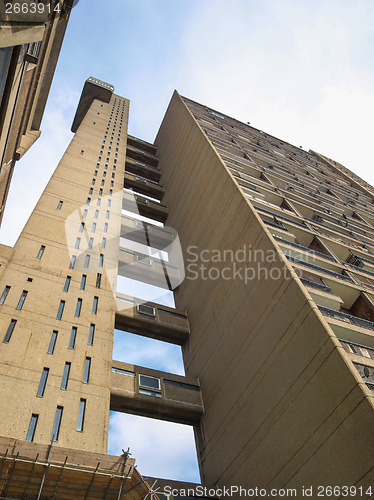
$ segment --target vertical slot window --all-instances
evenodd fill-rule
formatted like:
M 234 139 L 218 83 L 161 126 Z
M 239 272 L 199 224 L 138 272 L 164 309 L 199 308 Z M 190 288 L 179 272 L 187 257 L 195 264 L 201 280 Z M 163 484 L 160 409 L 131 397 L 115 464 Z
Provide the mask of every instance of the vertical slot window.
M 99 267 L 103 267 L 104 261 L 104 255 L 102 254 L 100 254 L 99 259 Z
M 76 340 L 77 334 L 77 327 L 73 326 L 71 332 L 70 338 L 69 340 L 69 344 L 68 348 L 70 349 L 74 349 L 75 347 Z
M 77 431 L 81 432 L 83 431 L 85 414 L 86 406 L 86 399 L 81 398 L 80 401 L 78 415 L 77 427 Z
M 83 274 L 81 279 L 80 288 L 82 290 L 84 290 L 86 285 L 87 275 Z
M 75 244 L 75 249 L 79 249 L 81 241 L 81 238 L 77 238 Z
M 105 223 L 104 226 L 104 233 L 107 233 L 108 231 L 108 223 Z
M 32 414 L 28 430 L 26 437 L 26 441 L 31 442 L 34 440 L 34 437 L 37 424 L 39 415 L 37 414 Z
M 70 263 L 69 265 L 69 269 L 74 269 L 74 268 L 76 261 L 76 256 L 74 255 L 72 256 L 71 257 Z
M 92 311 L 93 314 L 97 314 L 98 306 L 99 297 L 97 296 L 95 296 L 93 300 L 93 304 Z
M 81 233 L 83 233 L 85 225 L 83 222 L 80 224 L 79 231 Z
M 65 282 L 63 290 L 64 292 L 68 292 L 70 286 L 71 280 L 71 276 L 67 276 Z
M 63 313 L 65 305 L 65 301 L 63 300 L 61 300 L 59 306 L 56 318 L 59 320 L 63 319 L 62 318 Z
M 63 390 L 66 390 L 68 385 L 69 376 L 70 372 L 71 364 L 70 362 L 66 362 L 64 368 L 61 384 L 60 388 Z
M 22 309 L 28 293 L 27 291 L 23 290 L 23 292 L 22 292 L 16 308 L 17 310 L 21 310 Z
M 58 331 L 54 330 L 51 335 L 51 337 L 47 353 L 49 354 L 53 354 L 56 344 L 58 333 Z
M 11 287 L 7 285 L 4 289 L 2 294 L 0 298 L 0 305 L 3 305 L 8 295 L 11 288 Z
M 101 275 L 101 273 L 97 273 L 96 282 L 96 288 L 101 288 L 102 273 Z
M 57 208 L 57 210 L 61 210 L 63 203 L 64 202 L 60 200 L 58 203 Z
M 89 250 L 90 249 L 92 249 L 94 240 L 94 238 L 90 237 L 88 245 Z
M 104 236 L 102 239 L 101 247 L 104 249 L 106 248 L 106 239 Z
M 76 317 L 80 317 L 82 306 L 82 300 L 83 299 L 79 298 L 78 297 L 76 306 L 75 315 Z
M 43 245 L 42 244 L 39 250 L 37 255 L 37 259 L 41 259 L 43 255 L 45 250 L 45 246 Z
M 61 406 L 57 406 L 52 433 L 52 439 L 53 441 L 57 441 L 58 439 L 61 423 L 63 411 L 63 407 Z
M 90 256 L 88 253 L 85 257 L 84 267 L 87 268 L 89 267 L 90 260 Z
M 86 208 L 83 212 L 83 216 L 81 217 L 86 218 L 87 217 L 88 211 Z
M 3 341 L 4 343 L 8 343 L 10 340 L 17 322 L 17 320 L 13 319 L 12 318 L 8 327 Z
M 43 369 L 40 380 L 39 385 L 37 392 L 37 397 L 43 397 L 45 390 L 49 373 L 49 368 L 43 368 Z
M 95 328 L 95 324 L 91 324 L 90 326 L 88 340 L 88 345 L 93 345 L 94 340 Z
M 95 233 L 96 229 L 96 224 L 95 221 L 92 225 L 92 229 L 91 232 Z
M 83 379 L 83 383 L 88 383 L 89 381 L 91 365 L 91 359 L 90 357 L 86 357 L 84 367 Z

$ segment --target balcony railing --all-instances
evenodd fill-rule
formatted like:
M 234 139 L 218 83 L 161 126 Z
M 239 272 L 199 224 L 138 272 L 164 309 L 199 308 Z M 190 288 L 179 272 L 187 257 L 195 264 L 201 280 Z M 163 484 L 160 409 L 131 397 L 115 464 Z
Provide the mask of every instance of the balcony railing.
M 288 230 L 285 226 L 278 224 L 277 224 L 273 222 L 262 219 L 265 224 L 275 228 L 280 229 L 284 231 L 288 231 Z
M 351 323 L 353 325 L 372 330 L 374 331 L 374 322 L 373 322 L 344 313 L 323 306 L 317 305 L 323 315 L 332 318 Z
M 326 285 L 321 284 L 323 283 L 318 283 L 302 277 L 300 279 L 305 286 L 313 288 L 321 291 L 327 293 L 335 295 L 331 288 Z
M 290 261 L 294 263 L 302 265 L 308 267 L 317 271 L 322 272 L 338 279 L 339 279 L 352 283 L 353 281 L 350 277 L 330 270 L 310 263 L 296 258 L 288 255 L 286 255 L 286 258 Z
M 282 242 L 290 246 L 312 254 L 323 258 L 335 262 L 335 260 L 332 256 L 313 250 L 309 248 L 296 243 L 290 242 L 278 236 L 274 236 L 277 240 Z

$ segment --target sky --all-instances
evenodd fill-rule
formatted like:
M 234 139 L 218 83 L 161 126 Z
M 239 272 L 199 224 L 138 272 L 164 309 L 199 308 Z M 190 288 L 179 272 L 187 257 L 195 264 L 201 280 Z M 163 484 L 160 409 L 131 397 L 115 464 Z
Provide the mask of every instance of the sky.
M 372 0 L 193 0 L 106 0 L 104 8 L 102 0 L 80 0 L 72 12 L 43 120 L 41 138 L 17 165 L 0 234 L 0 243 L 13 245 L 71 138 L 70 129 L 84 81 L 91 75 L 114 85 L 116 93 L 131 100 L 129 133 L 152 143 L 175 88 L 183 95 L 305 149 L 312 149 L 338 161 L 374 185 L 374 157 L 372 153 L 372 119 L 374 111 L 374 12 Z M 196 458 L 191 447 L 192 434 L 189 428 L 165 431 L 163 422 L 141 423 L 132 416 L 112 414 L 110 428 L 110 447 L 115 446 L 116 440 L 126 449 L 129 443 L 142 473 L 198 482 Z M 153 443 L 163 453 L 164 459 L 157 454 L 157 463 L 152 462 L 148 445 Z M 172 365 L 163 369 L 178 370 L 178 354 L 169 356 Z M 168 452 L 168 445 L 177 449 Z

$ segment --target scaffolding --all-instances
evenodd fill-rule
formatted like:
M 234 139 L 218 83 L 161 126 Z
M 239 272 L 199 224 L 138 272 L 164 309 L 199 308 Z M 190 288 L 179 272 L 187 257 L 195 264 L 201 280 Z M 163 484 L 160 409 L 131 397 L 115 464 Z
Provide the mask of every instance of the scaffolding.
M 89 500 L 93 499 L 108 500 L 142 500 L 146 497 L 157 498 L 153 491 L 135 467 L 134 460 L 130 459 L 127 451 L 119 458 L 119 471 L 113 471 L 100 467 L 100 462 L 94 467 L 80 465 L 70 462 L 67 454 L 63 462 L 58 462 L 51 460 L 52 444 L 45 459 L 41 459 L 38 452 L 34 459 L 22 456 L 19 451 L 15 454 L 9 453 L 9 448 L 4 452 L 0 454 L 0 499 L 45 500 Z

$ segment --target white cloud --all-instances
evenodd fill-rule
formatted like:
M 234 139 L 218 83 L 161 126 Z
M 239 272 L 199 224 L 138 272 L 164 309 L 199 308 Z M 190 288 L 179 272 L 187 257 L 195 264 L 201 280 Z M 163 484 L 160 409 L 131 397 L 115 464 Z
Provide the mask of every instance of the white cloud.
M 169 479 L 196 482 L 200 482 L 192 427 L 133 415 L 111 412 L 108 453 L 118 455 L 122 455 L 122 449 L 126 450 L 130 446 L 130 452 L 136 460 L 136 464 L 141 474 Z
M 181 350 L 180 346 L 175 345 L 131 333 L 115 330 L 114 334 L 113 355 L 113 359 L 158 370 L 177 374 L 184 375 L 184 370 Z

